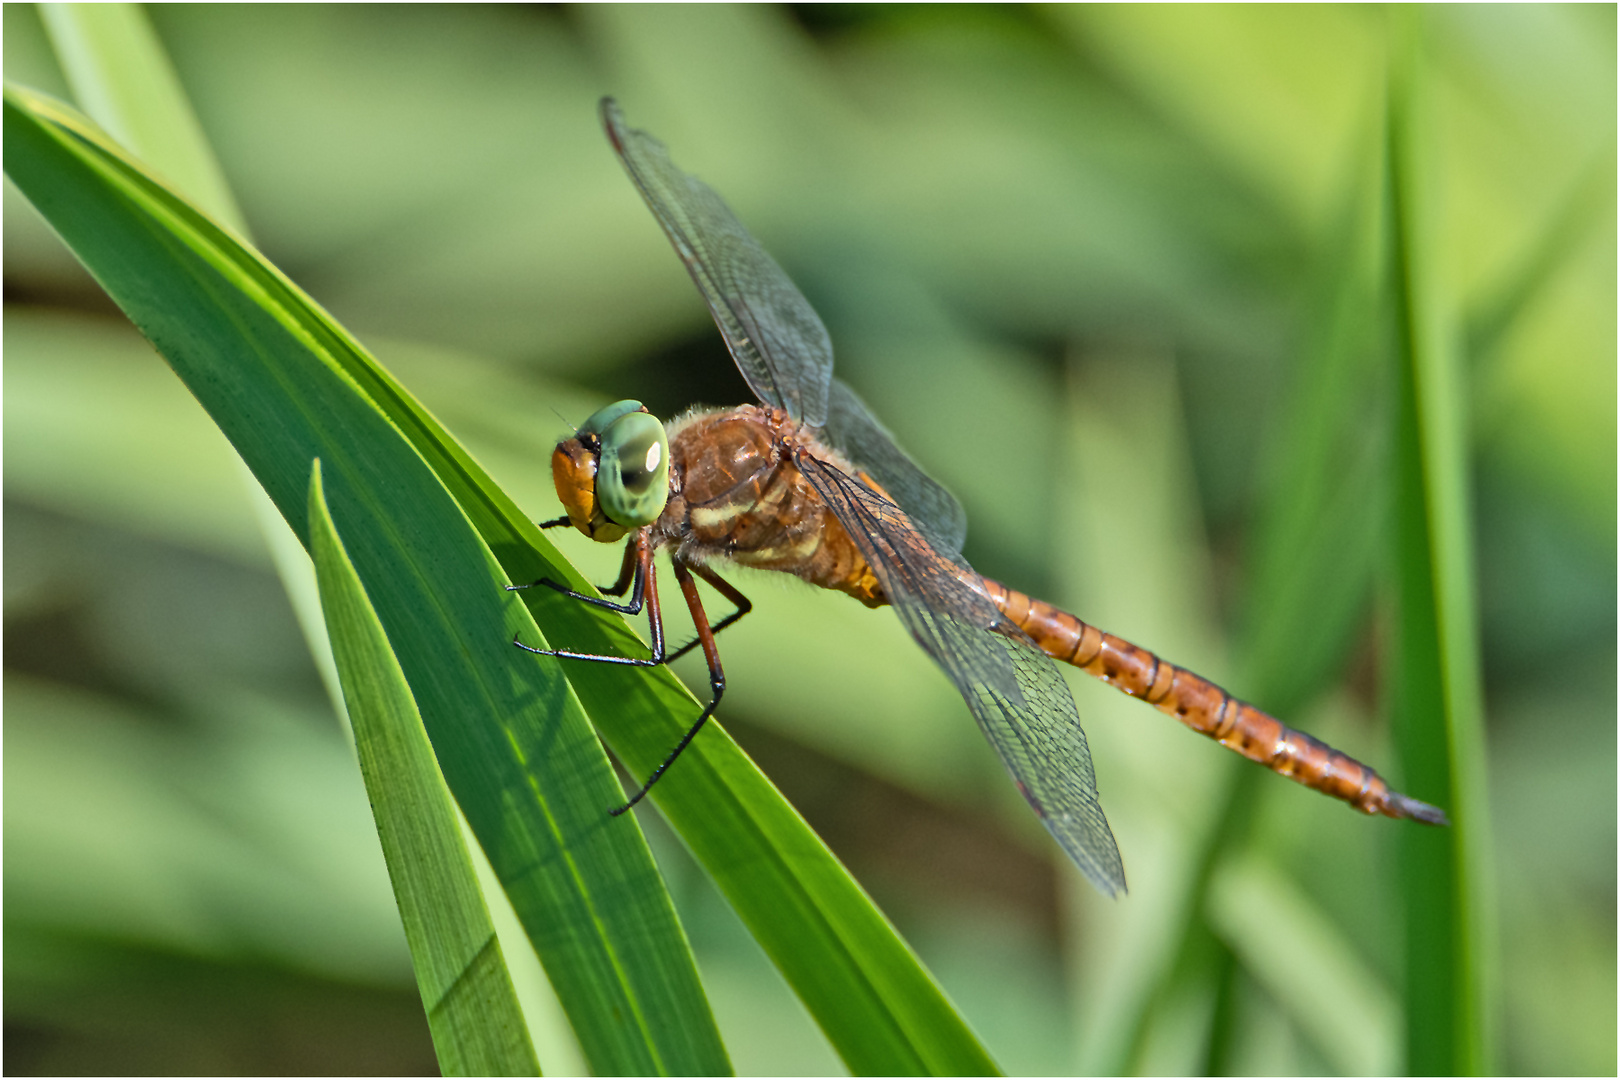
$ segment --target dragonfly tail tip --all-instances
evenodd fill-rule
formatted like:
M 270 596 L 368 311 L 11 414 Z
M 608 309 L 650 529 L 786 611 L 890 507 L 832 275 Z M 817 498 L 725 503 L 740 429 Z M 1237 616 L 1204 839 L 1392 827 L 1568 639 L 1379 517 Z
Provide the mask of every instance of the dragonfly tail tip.
M 1399 815 L 1422 823 L 1440 826 L 1450 826 L 1449 816 L 1442 809 L 1398 793 L 1393 793 L 1395 806 Z

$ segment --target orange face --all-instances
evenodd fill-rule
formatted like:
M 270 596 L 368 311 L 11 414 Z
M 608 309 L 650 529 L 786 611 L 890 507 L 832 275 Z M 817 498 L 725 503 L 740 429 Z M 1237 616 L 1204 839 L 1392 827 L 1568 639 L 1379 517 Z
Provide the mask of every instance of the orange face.
M 585 535 L 599 542 L 612 542 L 622 538 L 628 531 L 625 527 L 607 519 L 596 497 L 596 481 L 599 462 L 599 453 L 577 436 L 559 442 L 552 459 L 554 481 L 559 498 L 568 514 L 570 523 Z M 589 436 L 593 444 L 598 440 L 593 436 Z

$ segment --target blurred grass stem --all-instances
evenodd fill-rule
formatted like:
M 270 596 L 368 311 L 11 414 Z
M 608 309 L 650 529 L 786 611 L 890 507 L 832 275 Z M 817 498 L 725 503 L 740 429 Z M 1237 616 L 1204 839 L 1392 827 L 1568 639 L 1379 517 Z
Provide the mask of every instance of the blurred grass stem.
M 1492 1017 L 1495 1011 L 1495 915 L 1492 906 L 1490 846 L 1466 446 L 1466 407 L 1457 328 L 1435 238 L 1444 179 L 1432 123 L 1424 11 L 1406 8 L 1397 13 L 1396 48 L 1390 86 L 1390 175 L 1393 270 L 1399 334 L 1395 492 L 1396 625 L 1389 683 L 1391 721 L 1400 747 L 1406 789 L 1449 810 L 1451 828 L 1401 830 L 1406 906 L 1407 1071 L 1418 1074 L 1487 1074 L 1495 1072 Z

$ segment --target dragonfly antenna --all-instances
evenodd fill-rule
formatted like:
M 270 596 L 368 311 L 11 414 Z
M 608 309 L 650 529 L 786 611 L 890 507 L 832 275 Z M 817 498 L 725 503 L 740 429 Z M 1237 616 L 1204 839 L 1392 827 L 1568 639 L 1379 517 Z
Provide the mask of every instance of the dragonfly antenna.
M 559 411 L 555 406 L 550 406 L 551 409 L 565 425 L 569 427 L 577 436 L 579 431 L 578 427 L 568 420 L 566 416 Z

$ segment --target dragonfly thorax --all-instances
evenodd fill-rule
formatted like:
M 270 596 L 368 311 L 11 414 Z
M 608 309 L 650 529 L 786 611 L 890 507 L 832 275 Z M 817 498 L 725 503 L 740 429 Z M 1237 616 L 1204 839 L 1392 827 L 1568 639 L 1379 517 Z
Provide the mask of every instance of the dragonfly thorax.
M 854 471 L 843 456 L 820 442 L 813 429 L 804 428 L 783 410 L 757 406 L 742 406 L 731 410 L 697 413 L 671 425 L 672 494 L 669 507 L 654 530 L 655 542 L 676 544 L 680 558 L 699 563 L 718 558 L 746 566 L 792 574 L 812 584 L 848 593 L 872 607 L 888 603 L 876 578 L 836 518 L 795 463 L 801 452 Z

